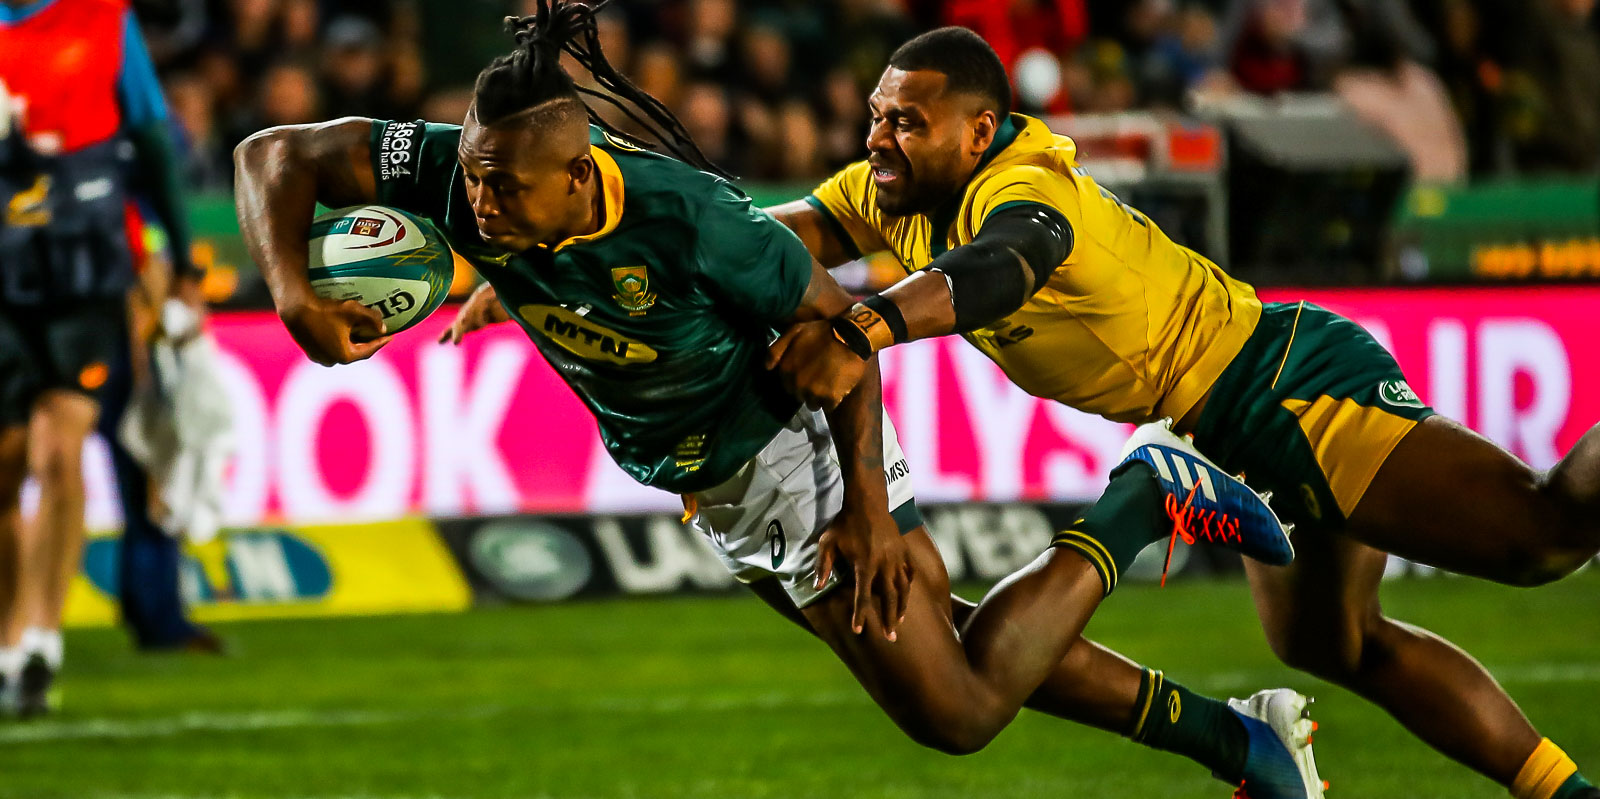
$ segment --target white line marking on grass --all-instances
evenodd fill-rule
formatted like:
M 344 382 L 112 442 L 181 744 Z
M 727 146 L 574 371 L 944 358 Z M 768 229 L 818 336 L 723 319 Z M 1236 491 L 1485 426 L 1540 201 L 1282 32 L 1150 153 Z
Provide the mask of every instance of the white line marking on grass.
M 218 712 L 194 711 L 174 716 L 141 718 L 96 718 L 76 720 L 39 720 L 0 728 L 0 743 L 26 743 L 61 740 L 102 739 L 138 739 L 173 736 L 191 732 L 233 732 L 320 727 L 367 726 L 438 717 L 440 713 L 415 711 L 401 712 L 383 711 L 294 709 L 275 711 Z M 446 714 L 455 718 L 488 715 L 495 711 L 490 708 L 474 708 L 468 711 Z
M 41 720 L 0 727 L 0 745 L 79 740 L 142 739 L 173 736 L 196 732 L 225 733 L 310 728 L 376 726 L 424 720 L 487 718 L 508 713 L 543 715 L 566 713 L 586 714 L 591 713 L 664 715 L 693 712 L 764 711 L 797 707 L 829 707 L 869 700 L 859 691 L 829 691 L 807 694 L 775 692 L 754 695 L 707 697 L 700 695 L 661 696 L 641 698 L 606 698 L 561 704 L 516 706 L 477 706 L 454 710 L 398 711 L 292 709 L 273 711 L 211 712 L 195 711 L 172 716 L 140 718 L 97 718 L 73 720 Z
M 90 793 L 83 795 L 88 799 L 237 799 L 244 794 L 211 794 L 201 795 L 179 794 Z M 327 795 L 286 796 L 279 799 L 456 799 L 445 795 L 336 794 L 338 795 Z M 526 799 L 558 799 L 548 795 L 536 795 Z
M 714 713 L 866 705 L 871 701 L 858 689 L 804 693 L 772 692 L 749 695 L 708 696 L 701 694 L 605 698 L 557 704 L 477 706 L 451 710 L 413 710 L 401 711 L 292 709 L 272 711 L 190 712 L 172 716 L 141 718 L 96 718 L 76 720 L 42 720 L 0 727 L 0 744 L 19 744 L 77 740 L 144 739 L 198 732 L 226 733 L 309 728 L 378 726 L 424 720 L 467 720 L 516 713 L 539 715 L 593 713 L 663 715 L 691 712 Z M 1600 683 L 1600 662 L 1524 664 L 1490 669 L 1498 680 L 1511 684 Z M 1285 670 L 1195 672 L 1185 679 L 1210 690 L 1230 691 L 1278 684 L 1287 676 L 1302 676 Z M 374 797 L 370 799 L 402 799 L 397 797 Z

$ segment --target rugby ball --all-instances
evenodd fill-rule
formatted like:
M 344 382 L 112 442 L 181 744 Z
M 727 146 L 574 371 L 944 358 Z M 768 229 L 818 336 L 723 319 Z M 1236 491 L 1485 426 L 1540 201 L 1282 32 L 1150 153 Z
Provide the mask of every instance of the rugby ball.
M 320 297 L 337 300 L 355 299 L 384 316 L 387 332 L 393 334 L 414 326 L 436 310 L 445 301 L 455 272 L 451 248 L 430 222 L 402 210 L 376 205 L 361 205 L 334 210 L 318 216 L 311 226 L 308 277 L 313 290 Z

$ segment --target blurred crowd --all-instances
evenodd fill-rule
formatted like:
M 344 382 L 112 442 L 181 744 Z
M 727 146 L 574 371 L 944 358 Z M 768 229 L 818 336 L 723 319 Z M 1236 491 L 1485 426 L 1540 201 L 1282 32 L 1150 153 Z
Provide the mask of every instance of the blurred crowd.
M 921 30 L 943 24 L 963 24 L 984 34 L 1012 70 L 1020 111 L 1039 113 L 1115 112 L 1138 109 L 1195 111 L 1247 98 L 1270 98 L 1288 92 L 1332 92 L 1400 142 L 1422 178 L 1450 183 L 1470 176 L 1588 172 L 1600 167 L 1600 42 L 1593 0 L 615 0 L 600 21 L 605 50 L 612 63 L 677 112 L 708 155 L 744 179 L 806 181 L 861 156 L 867 97 L 893 47 Z M 226 187 L 232 144 L 264 126 L 355 115 L 460 122 L 476 71 L 510 46 L 499 19 L 526 11 L 522 0 L 139 0 L 139 10 L 186 148 L 188 177 L 198 187 Z

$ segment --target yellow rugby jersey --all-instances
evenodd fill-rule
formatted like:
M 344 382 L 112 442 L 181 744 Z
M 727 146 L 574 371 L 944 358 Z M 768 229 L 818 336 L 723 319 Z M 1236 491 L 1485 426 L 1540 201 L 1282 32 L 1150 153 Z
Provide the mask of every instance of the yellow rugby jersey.
M 864 161 L 851 165 L 820 185 L 806 200 L 830 219 L 841 240 L 863 253 L 890 250 L 909 273 L 922 269 L 949 248 L 971 243 L 987 216 L 1011 204 L 1032 203 L 1054 207 L 1071 223 L 1075 241 L 1068 259 L 1023 307 L 994 326 L 964 335 L 1024 390 L 1115 421 L 1142 422 L 1166 416 L 1179 420 L 1200 400 L 1244 344 L 1261 316 L 1261 305 L 1252 287 L 1228 276 L 1216 264 L 1169 239 L 1155 224 L 1098 185 L 1076 161 L 1076 144 L 1032 118 L 1015 113 L 1004 123 L 959 202 L 930 215 L 890 216 L 878 211 L 870 166 Z

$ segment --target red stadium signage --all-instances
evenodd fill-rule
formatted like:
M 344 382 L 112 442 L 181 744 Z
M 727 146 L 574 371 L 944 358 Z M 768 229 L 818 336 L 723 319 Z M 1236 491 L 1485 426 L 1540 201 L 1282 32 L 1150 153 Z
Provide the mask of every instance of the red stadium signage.
M 327 370 L 304 360 L 271 313 L 220 314 L 214 319 L 237 420 L 238 455 L 229 475 L 228 518 L 232 524 L 488 514 L 672 511 L 678 497 L 633 484 L 606 456 L 586 410 L 545 364 L 519 329 L 508 325 L 475 334 L 462 349 L 432 343 L 452 314 L 448 309 L 401 336 L 369 362 Z M 1548 467 L 1600 414 L 1600 288 L 1267 291 L 1268 299 L 1308 299 L 1360 321 L 1396 353 L 1421 398 L 1503 444 L 1538 467 Z M 897 347 L 884 356 L 887 401 L 923 503 L 979 501 L 1087 501 L 1097 496 L 1128 429 L 1025 395 L 976 350 L 955 338 Z M 92 524 L 116 527 L 116 510 L 102 444 L 89 451 Z

